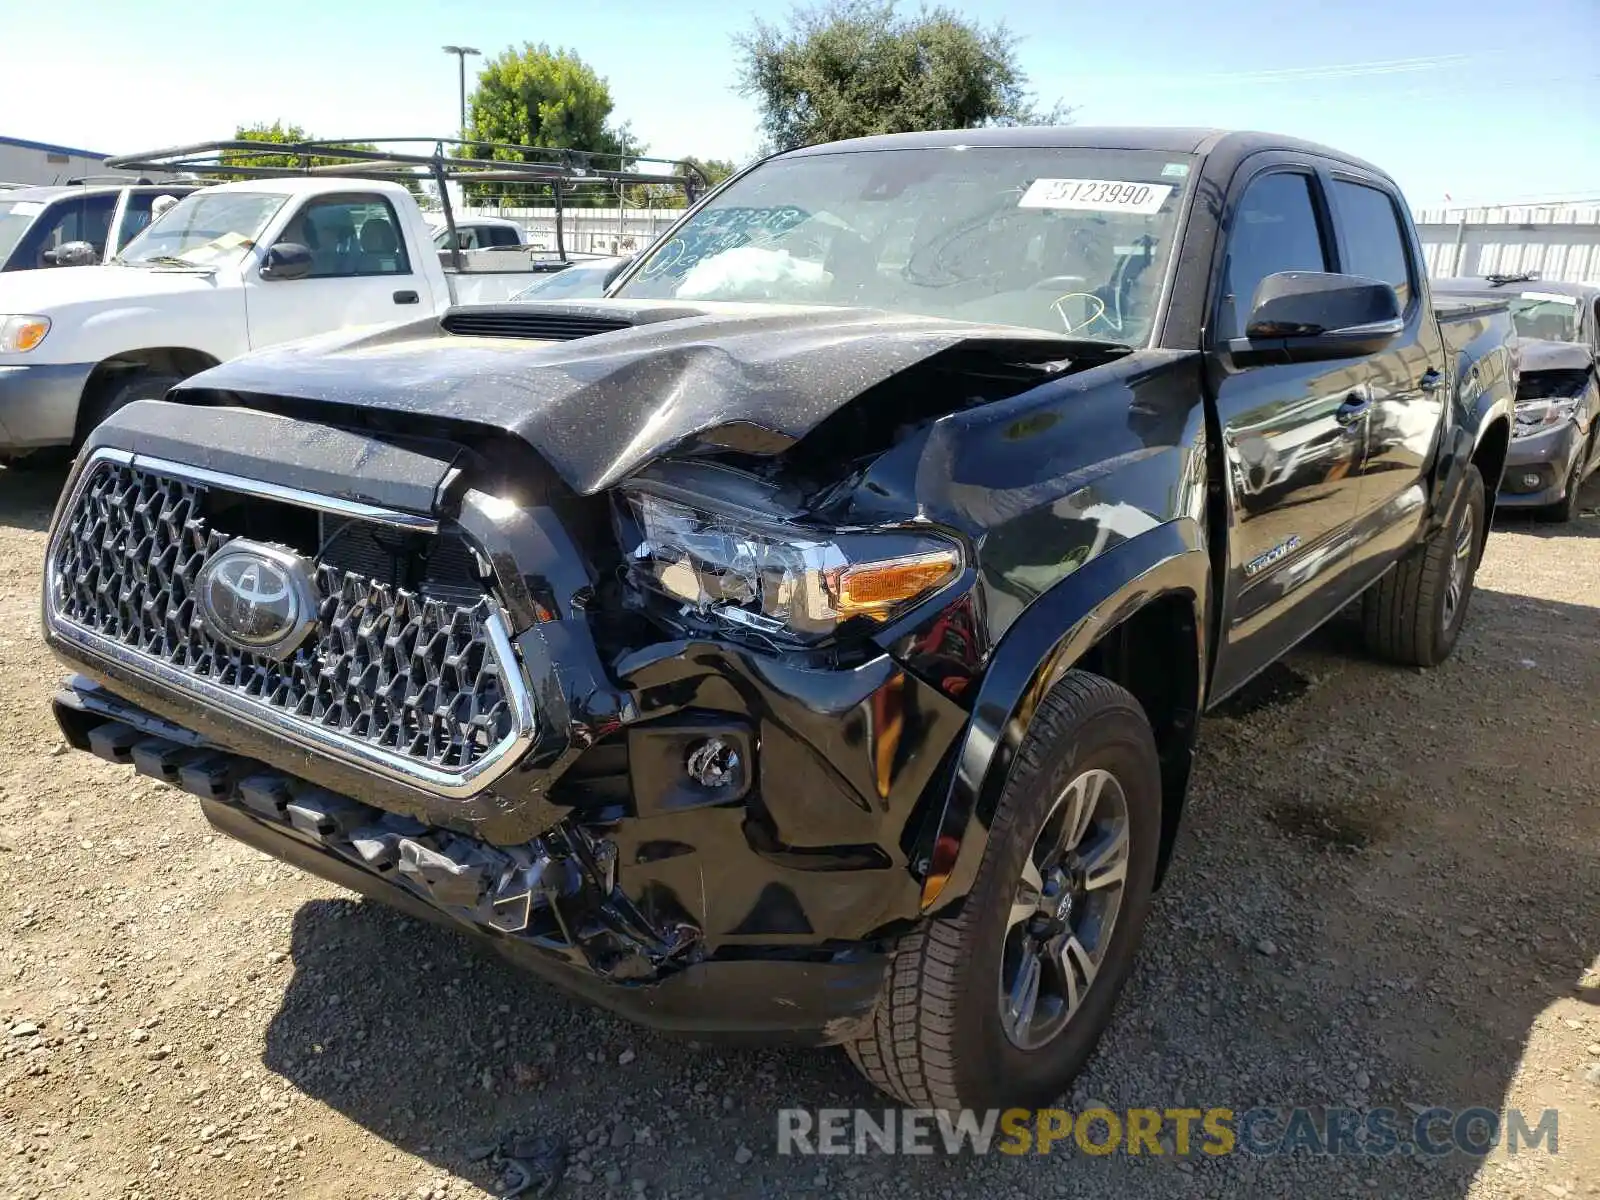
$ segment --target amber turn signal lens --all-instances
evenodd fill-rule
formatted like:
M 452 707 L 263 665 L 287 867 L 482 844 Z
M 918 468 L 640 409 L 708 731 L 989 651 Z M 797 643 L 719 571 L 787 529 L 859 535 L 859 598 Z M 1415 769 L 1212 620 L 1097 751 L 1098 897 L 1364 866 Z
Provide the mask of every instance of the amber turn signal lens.
M 895 559 L 857 564 L 838 570 L 832 582 L 836 598 L 834 606 L 841 619 L 861 615 L 883 620 L 896 608 L 946 583 L 959 568 L 959 554 L 953 549 Z
M 16 353 L 30 351 L 41 343 L 52 327 L 49 318 L 41 316 L 9 316 L 0 316 L 0 352 Z

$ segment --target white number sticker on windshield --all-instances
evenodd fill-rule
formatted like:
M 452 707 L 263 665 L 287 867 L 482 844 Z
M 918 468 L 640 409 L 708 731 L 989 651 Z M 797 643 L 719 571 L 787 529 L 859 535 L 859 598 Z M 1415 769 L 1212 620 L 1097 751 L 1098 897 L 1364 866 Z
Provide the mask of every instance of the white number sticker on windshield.
M 1576 307 L 1579 303 L 1576 298 L 1562 294 L 1541 292 L 1525 291 L 1520 294 L 1519 298 L 1525 301 L 1561 304 L 1565 306 Z
M 43 211 L 45 205 L 41 202 L 18 201 L 11 204 L 10 215 L 21 216 L 34 216 Z
M 1156 213 L 1173 190 L 1172 185 L 1118 181 L 1079 179 L 1047 179 L 1034 180 L 1018 203 L 1021 208 L 1064 209 L 1108 211 L 1148 215 Z

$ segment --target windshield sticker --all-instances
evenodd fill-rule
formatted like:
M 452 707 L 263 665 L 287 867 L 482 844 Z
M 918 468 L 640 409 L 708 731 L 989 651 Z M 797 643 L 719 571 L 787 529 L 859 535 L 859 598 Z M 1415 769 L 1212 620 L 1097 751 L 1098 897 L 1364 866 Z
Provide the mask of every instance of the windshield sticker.
M 771 242 L 807 220 L 810 214 L 794 205 L 771 208 L 729 208 L 711 211 L 662 248 L 646 265 L 639 277 L 646 280 L 669 274 L 676 276 L 689 268 L 684 262 L 712 256 L 740 246 Z
M 1105 180 L 1073 179 L 1037 179 L 1029 186 L 1019 202 L 1021 208 L 1103 211 L 1145 215 L 1154 215 L 1174 189 L 1171 185 Z
M 1536 292 L 1522 292 L 1519 298 L 1526 301 L 1555 303 L 1575 307 L 1579 304 L 1577 299 L 1563 294 Z
M 12 204 L 9 211 L 11 216 L 33 216 L 43 211 L 45 205 L 41 202 L 18 201 Z
M 1190 168 L 1186 163 L 1170 163 L 1163 166 L 1161 173 L 1162 178 L 1187 178 Z

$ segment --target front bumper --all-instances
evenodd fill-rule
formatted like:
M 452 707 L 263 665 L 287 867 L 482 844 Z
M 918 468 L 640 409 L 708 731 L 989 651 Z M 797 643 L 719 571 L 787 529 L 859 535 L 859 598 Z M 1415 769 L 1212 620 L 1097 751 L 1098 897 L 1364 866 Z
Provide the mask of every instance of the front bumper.
M 1570 475 L 1573 463 L 1583 444 L 1583 436 L 1576 422 L 1569 419 L 1550 431 L 1511 440 L 1496 506 L 1534 508 L 1557 504 L 1565 498 L 1566 482 Z
M 71 444 L 74 437 L 80 399 L 95 364 L 28 364 L 24 365 L 0 365 L 0 455 Z
M 70 742 L 196 793 L 219 829 L 329 878 L 480 935 L 561 985 L 665 1028 L 803 1032 L 832 1039 L 871 1006 L 885 943 L 920 919 L 926 843 L 969 714 L 945 693 L 881 650 L 850 666 L 803 663 L 721 642 L 670 640 L 646 621 L 612 632 L 603 663 L 590 615 L 592 578 L 556 506 L 489 503 L 452 475 L 451 455 L 381 443 L 366 435 L 254 412 L 141 401 L 118 413 L 90 436 L 53 525 L 44 609 L 46 642 L 78 672 L 56 705 Z M 530 739 L 463 790 L 373 762 L 341 724 L 342 748 L 319 745 L 302 710 L 263 707 L 312 667 L 337 696 L 315 720 L 353 709 L 352 697 L 398 697 L 399 665 L 433 654 L 437 638 L 421 638 L 391 663 L 389 644 L 412 625 L 371 574 L 367 624 L 390 634 L 350 634 L 335 596 L 291 664 L 258 669 L 212 647 L 179 595 L 194 593 L 195 563 L 235 537 L 273 537 L 321 560 L 332 542 L 317 531 L 330 511 L 364 529 L 381 510 L 386 538 L 465 539 L 473 549 L 472 588 L 500 602 L 509 648 L 495 655 L 533 700 Z M 740 769 L 719 779 L 692 766 L 711 740 L 731 749 Z M 140 595 L 105 617 L 80 595 Z M 281 520 L 283 508 L 315 517 L 312 529 Z M 233 680 L 261 680 L 260 691 L 241 698 Z M 89 491 L 102 466 L 117 485 Z M 742 995 L 753 977 L 765 1000 Z M 81 555 L 98 538 L 107 553 Z
M 830 947 L 808 954 L 750 953 L 720 958 L 704 953 L 690 930 L 674 930 L 682 945 L 650 944 L 654 931 L 643 925 L 625 926 L 642 914 L 586 910 L 578 888 L 560 898 L 575 937 L 608 944 L 610 971 L 596 970 L 583 946 L 495 927 L 493 910 L 467 904 L 460 877 L 402 866 L 393 856 L 370 864 L 353 848 L 351 834 L 381 836 L 409 827 L 373 809 L 269 770 L 122 700 L 81 676 L 70 679 L 55 701 L 56 718 L 70 744 L 197 795 L 206 818 L 218 831 L 306 871 L 416 917 L 470 934 L 514 963 L 569 993 L 652 1028 L 679 1033 L 748 1036 L 810 1044 L 828 1044 L 847 1038 L 873 1010 L 884 973 L 885 955 L 872 945 Z M 653 953 L 668 961 L 665 969 L 651 972 L 644 961 Z M 564 889 L 552 872 L 548 891 L 552 898 Z M 419 825 L 413 828 L 421 842 L 438 840 Z M 622 929 L 598 927 L 621 916 Z M 630 937 L 635 944 L 615 953 Z

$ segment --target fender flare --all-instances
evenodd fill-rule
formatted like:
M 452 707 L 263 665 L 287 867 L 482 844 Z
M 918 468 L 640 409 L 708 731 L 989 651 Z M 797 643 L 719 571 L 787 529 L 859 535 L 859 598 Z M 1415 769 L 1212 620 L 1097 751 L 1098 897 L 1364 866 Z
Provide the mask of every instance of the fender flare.
M 1491 427 L 1502 420 L 1506 423 L 1508 439 L 1514 425 L 1515 396 L 1510 377 L 1497 375 L 1489 386 L 1480 390 L 1474 384 L 1481 376 L 1474 363 L 1467 367 L 1465 385 L 1458 383 L 1458 390 L 1446 412 L 1447 428 L 1441 439 L 1429 492 L 1430 511 L 1424 533 L 1430 535 L 1442 526 L 1453 506 L 1467 466 L 1475 460 Z M 1491 515 L 1500 480 L 1486 480 L 1487 499 Z M 1461 390 L 1471 390 L 1471 395 L 1462 395 Z
M 1200 525 L 1182 517 L 1121 544 L 1089 561 L 1030 604 L 1000 642 L 985 674 L 956 757 L 942 811 L 931 837 L 924 891 L 924 915 L 947 914 L 964 899 L 975 880 L 999 797 L 1041 699 L 1105 633 L 1157 598 L 1174 593 L 1188 595 L 1195 605 L 1201 657 L 1196 676 L 1201 692 L 1208 674 L 1207 609 L 1210 602 L 1211 566 Z M 1196 712 L 1203 708 L 1203 695 L 1196 694 Z

